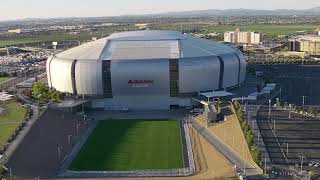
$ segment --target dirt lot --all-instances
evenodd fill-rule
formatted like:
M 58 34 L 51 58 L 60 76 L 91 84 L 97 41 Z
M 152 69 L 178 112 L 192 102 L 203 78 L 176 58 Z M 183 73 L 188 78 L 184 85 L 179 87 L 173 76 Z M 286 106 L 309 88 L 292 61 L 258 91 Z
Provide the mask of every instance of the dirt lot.
M 230 147 L 234 150 L 241 156 L 245 159 L 253 164 L 255 164 L 255 163 L 252 159 L 250 152 L 242 132 L 241 128 L 235 115 L 232 110 L 230 105 L 226 107 L 223 107 L 221 111 L 225 114 L 226 120 L 226 121 L 216 124 L 210 125 L 209 130 L 212 132 L 222 140 Z

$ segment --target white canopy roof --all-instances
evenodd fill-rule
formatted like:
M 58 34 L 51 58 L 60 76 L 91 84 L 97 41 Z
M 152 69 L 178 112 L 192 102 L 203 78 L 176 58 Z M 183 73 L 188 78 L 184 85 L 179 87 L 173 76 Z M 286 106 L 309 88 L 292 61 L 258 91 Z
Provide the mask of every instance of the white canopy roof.
M 7 92 L 0 92 L 0 101 L 4 101 L 12 99 L 13 95 L 7 94 Z
M 104 38 L 84 44 L 55 55 L 57 57 L 63 59 L 90 60 L 117 60 L 140 59 L 161 59 L 176 58 L 178 59 L 183 58 L 202 57 L 223 55 L 236 53 L 236 49 L 226 45 L 210 40 L 194 37 L 190 35 L 175 31 L 144 30 L 146 31 L 135 31 L 116 33 Z
M 208 98 L 217 97 L 221 97 L 230 96 L 234 94 L 226 91 L 213 91 L 211 92 L 207 92 L 201 93 L 199 94 Z

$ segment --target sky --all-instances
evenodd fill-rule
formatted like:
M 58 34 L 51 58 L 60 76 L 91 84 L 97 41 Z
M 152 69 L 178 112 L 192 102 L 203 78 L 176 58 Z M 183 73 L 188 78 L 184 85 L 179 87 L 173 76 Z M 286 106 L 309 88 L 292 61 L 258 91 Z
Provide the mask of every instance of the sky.
M 0 20 L 10 20 L 26 18 L 42 18 L 65 17 L 85 17 L 108 16 L 129 15 L 158 13 L 165 12 L 210 9 L 235 9 L 239 8 L 256 9 L 304 9 L 316 7 L 320 7 L 320 0 L 111 0 L 36 0 L 0 0 Z

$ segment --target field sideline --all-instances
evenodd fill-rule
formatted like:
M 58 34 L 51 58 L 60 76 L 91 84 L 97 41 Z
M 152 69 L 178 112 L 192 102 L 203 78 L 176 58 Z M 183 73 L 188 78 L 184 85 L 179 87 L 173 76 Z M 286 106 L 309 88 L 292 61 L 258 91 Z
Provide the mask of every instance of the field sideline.
M 100 121 L 95 129 L 89 137 L 87 141 L 82 148 L 71 164 L 69 169 L 79 171 L 83 170 L 92 171 L 109 171 L 155 169 L 160 169 L 183 168 L 183 161 L 181 140 L 180 127 L 180 122 L 176 120 L 164 119 L 162 120 L 112 120 Z

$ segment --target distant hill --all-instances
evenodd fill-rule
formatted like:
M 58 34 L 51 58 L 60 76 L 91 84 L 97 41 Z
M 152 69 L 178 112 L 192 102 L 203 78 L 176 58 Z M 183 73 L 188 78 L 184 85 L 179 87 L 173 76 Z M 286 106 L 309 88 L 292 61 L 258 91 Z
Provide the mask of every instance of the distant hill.
M 314 8 L 301 10 L 287 9 L 267 10 L 244 9 L 229 9 L 221 10 L 217 9 L 199 10 L 188 11 L 174 12 L 170 12 L 157 14 L 157 15 L 168 16 L 220 16 L 253 16 L 274 15 L 283 15 L 281 16 L 294 15 L 300 16 L 305 15 L 320 15 L 320 7 L 316 7 Z

